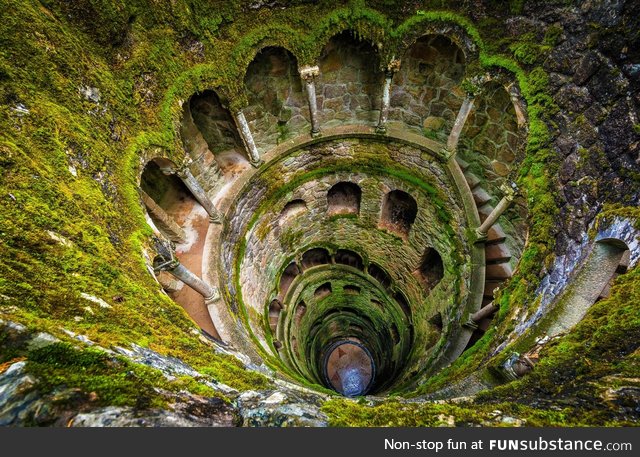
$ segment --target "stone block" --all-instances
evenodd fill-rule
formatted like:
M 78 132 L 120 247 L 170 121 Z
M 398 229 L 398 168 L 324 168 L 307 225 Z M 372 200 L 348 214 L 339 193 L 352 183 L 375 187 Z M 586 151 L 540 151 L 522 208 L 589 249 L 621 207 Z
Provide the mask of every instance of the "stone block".
M 423 124 L 423 128 L 427 130 L 433 131 L 437 131 L 444 127 L 445 123 L 445 119 L 441 117 L 433 116 L 429 116 L 424 120 Z

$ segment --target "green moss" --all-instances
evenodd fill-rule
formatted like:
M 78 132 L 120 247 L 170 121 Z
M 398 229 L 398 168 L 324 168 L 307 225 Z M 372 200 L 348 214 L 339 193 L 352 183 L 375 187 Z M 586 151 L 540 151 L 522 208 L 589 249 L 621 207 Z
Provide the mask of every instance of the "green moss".
M 42 392 L 50 392 L 59 388 L 79 389 L 86 394 L 93 394 L 98 397 L 94 401 L 100 405 L 133 406 L 138 408 L 165 407 L 167 402 L 155 389 L 161 387 L 169 387 L 168 383 L 159 371 L 130 363 L 121 358 L 115 357 L 94 349 L 79 350 L 67 343 L 56 343 L 30 352 L 25 370 L 34 375 L 38 381 L 37 388 Z

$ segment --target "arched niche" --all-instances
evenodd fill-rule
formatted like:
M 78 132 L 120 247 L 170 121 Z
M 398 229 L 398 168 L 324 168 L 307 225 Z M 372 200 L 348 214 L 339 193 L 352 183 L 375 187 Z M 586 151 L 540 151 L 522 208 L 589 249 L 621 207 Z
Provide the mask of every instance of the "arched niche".
M 375 264 L 372 263 L 368 265 L 367 270 L 370 276 L 377 280 L 385 289 L 391 287 L 392 281 L 390 277 L 382 268 Z
M 301 271 L 296 262 L 292 262 L 286 267 L 281 276 L 279 284 L 279 297 L 281 300 L 285 296 L 295 277 L 299 275 Z
M 391 121 L 398 121 L 432 138 L 444 140 L 453 126 L 459 108 L 464 98 L 464 91 L 459 87 L 465 72 L 465 59 L 464 52 L 448 38 L 442 35 L 427 35 L 420 38 L 407 49 L 401 60 L 401 67 L 394 77 L 391 94 L 389 117 Z
M 330 282 L 327 282 L 323 284 L 319 286 L 318 286 L 314 292 L 314 298 L 320 300 L 324 298 L 332 293 L 332 286 Z
M 444 268 L 441 256 L 435 248 L 427 247 L 424 252 L 421 258 L 420 263 L 416 272 L 416 276 L 423 285 L 427 291 L 432 290 L 442 279 L 444 275 Z
M 331 260 L 329 252 L 323 248 L 314 248 L 305 252 L 302 256 L 301 263 L 303 270 L 317 266 L 329 264 Z
M 300 77 L 298 70 L 298 63 L 296 57 L 283 47 L 265 47 L 258 53 L 248 67 L 244 79 L 244 83 L 249 104 L 242 110 L 251 128 L 256 145 L 261 152 L 266 150 L 289 138 L 308 131 L 309 115 Z
M 362 271 L 364 270 L 364 263 L 361 256 L 355 252 L 349 250 L 341 249 L 336 252 L 334 258 L 336 263 L 339 264 L 347 265 Z
M 281 212 L 280 216 L 278 220 L 279 226 L 284 224 L 291 219 L 303 213 L 308 209 L 305 201 L 301 199 L 296 199 L 291 201 L 286 204 Z
M 163 158 L 156 158 L 149 161 L 143 169 L 140 180 L 141 197 L 151 220 L 160 233 L 168 239 L 177 243 L 186 243 L 186 235 L 183 229 L 186 217 L 193 208 L 199 205 L 195 198 L 179 177 L 174 173 L 177 167 L 173 162 Z
M 249 160 L 239 132 L 231 113 L 223 104 L 215 90 L 206 90 L 192 96 L 189 101 L 189 109 L 192 119 L 214 156 L 217 164 L 224 174 L 234 174 L 247 167 Z
M 399 190 L 393 190 L 385 195 L 383 202 L 380 220 L 381 227 L 398 234 L 405 238 L 408 237 L 411 227 L 415 220 L 417 215 L 418 208 L 416 200 L 406 192 Z
M 357 184 L 350 182 L 339 182 L 331 187 L 327 194 L 327 203 L 328 205 L 327 214 L 331 216 L 336 215 L 346 215 L 350 214 L 355 215 L 359 214 L 360 208 L 361 196 L 362 192 L 360 188 Z
M 371 124 L 377 120 L 382 88 L 383 75 L 380 69 L 380 59 L 376 45 L 366 40 L 360 40 L 355 32 L 346 31 L 332 37 L 324 48 L 318 62 L 320 74 L 316 79 L 318 108 L 321 113 L 323 125 L 328 126 L 358 123 Z
M 524 137 L 519 130 L 518 122 L 515 108 L 511 97 L 502 84 L 495 81 L 489 81 L 482 87 L 482 91 L 474 100 L 474 106 L 467 119 L 461 134 L 458 149 L 461 156 L 466 162 L 479 164 L 475 168 L 477 173 L 482 170 L 483 187 L 492 195 L 497 195 L 499 186 L 514 167 L 518 160 L 519 148 L 524 141 Z
M 269 320 L 269 324 L 272 334 L 276 335 L 277 327 L 278 323 L 280 314 L 283 308 L 282 303 L 277 299 L 273 299 L 269 305 L 268 314 Z
M 302 319 L 306 313 L 307 312 L 307 308 L 306 303 L 302 301 L 297 304 L 295 312 L 294 320 L 296 326 L 299 326 Z

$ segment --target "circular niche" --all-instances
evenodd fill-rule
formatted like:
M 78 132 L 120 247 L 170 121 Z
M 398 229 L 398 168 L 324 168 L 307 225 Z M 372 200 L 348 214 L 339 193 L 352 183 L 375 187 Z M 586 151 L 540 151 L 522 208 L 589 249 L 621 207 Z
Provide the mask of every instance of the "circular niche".
M 387 138 L 363 137 L 315 141 L 273 158 L 244 183 L 227 214 L 228 221 L 222 233 L 219 265 L 220 283 L 233 311 L 253 337 L 257 351 L 292 376 L 308 384 L 322 385 L 345 395 L 377 394 L 410 387 L 446 364 L 467 345 L 470 334 L 461 324 L 470 312 L 478 310 L 478 283 L 484 279 L 476 267 L 478 250 L 468 237 L 473 220 L 448 164 L 426 148 Z M 338 364 L 336 350 L 347 343 L 350 363 Z M 369 360 L 371 368 L 360 372 L 346 370 Z M 363 389 L 345 388 L 346 376 Z

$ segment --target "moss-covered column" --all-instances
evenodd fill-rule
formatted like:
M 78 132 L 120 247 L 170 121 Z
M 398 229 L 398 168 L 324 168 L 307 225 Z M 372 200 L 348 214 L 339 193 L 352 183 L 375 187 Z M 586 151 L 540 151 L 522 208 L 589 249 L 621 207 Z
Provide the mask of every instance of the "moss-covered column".
M 191 192 L 197 201 L 201 204 L 208 214 L 212 223 L 222 223 L 222 216 L 199 183 L 193 175 L 188 167 L 187 163 L 174 172 L 176 173 Z
M 502 199 L 485 220 L 476 230 L 476 234 L 478 237 L 478 242 L 486 239 L 489 229 L 494 225 L 497 220 L 512 203 L 515 197 L 516 190 L 515 183 L 510 186 L 504 185 L 500 187 L 504 194 Z
M 301 77 L 304 81 L 307 95 L 312 129 L 311 130 L 311 135 L 315 137 L 320 135 L 319 119 L 318 117 L 317 102 L 315 84 L 315 77 L 319 75 L 319 66 L 307 66 L 299 69 Z
M 178 243 L 183 243 L 186 239 L 186 235 L 182 229 L 169 214 L 168 214 L 146 193 L 142 189 L 138 189 L 141 198 L 149 214 L 162 231 L 168 236 L 171 241 Z
M 382 98 L 379 121 L 375 131 L 378 133 L 386 133 L 386 123 L 387 123 L 390 105 L 390 91 L 393 75 L 400 69 L 400 60 L 394 59 L 389 64 L 385 72 L 385 79 L 382 94 Z
M 453 156 L 455 153 L 460 135 L 468 117 L 473 107 L 474 101 L 473 96 L 468 94 L 464 100 L 460 108 L 456 119 L 447 141 L 447 149 Z
M 254 167 L 258 167 L 262 162 L 247 121 L 242 111 L 237 111 L 233 116 L 249 156 L 249 161 Z

